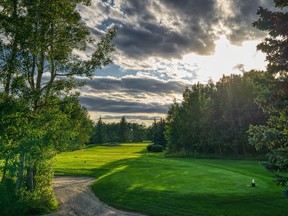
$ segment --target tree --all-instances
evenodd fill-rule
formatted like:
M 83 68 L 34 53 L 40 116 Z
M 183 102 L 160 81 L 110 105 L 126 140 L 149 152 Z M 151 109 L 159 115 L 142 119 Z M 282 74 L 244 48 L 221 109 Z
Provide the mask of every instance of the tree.
M 252 71 L 239 75 L 224 76 L 215 84 L 210 81 L 207 85 L 199 84 L 192 85 L 191 89 L 186 89 L 183 94 L 183 101 L 179 104 L 175 103 L 170 106 L 167 117 L 167 123 L 165 133 L 168 143 L 168 151 L 171 153 L 176 153 L 195 156 L 198 153 L 206 155 L 211 154 L 222 156 L 227 155 L 240 156 L 255 153 L 255 148 L 248 144 L 248 136 L 246 132 L 250 124 L 262 124 L 266 119 L 262 112 L 254 102 L 258 89 L 254 84 L 254 80 L 263 77 L 263 72 Z
M 129 141 L 129 137 L 130 131 L 128 122 L 127 122 L 125 117 L 123 116 L 120 121 L 119 126 L 119 130 L 118 135 L 120 143 L 121 142 L 127 142 Z
M 147 130 L 145 126 L 146 125 L 135 123 L 130 123 L 129 126 L 130 124 L 131 136 L 131 141 L 134 142 L 141 142 L 145 140 L 147 132 Z
M 6 129 L 1 133 L 1 148 L 11 153 L 11 157 L 5 158 L 6 162 L 13 163 L 14 170 L 10 169 L 10 174 L 17 177 L 16 187 L 18 191 L 29 191 L 22 194 L 27 198 L 29 193 L 39 194 L 44 198 L 46 188 L 51 188 L 52 170 L 49 166 L 49 162 L 53 157 L 58 149 L 64 150 L 63 142 L 73 143 L 86 140 L 88 137 L 81 137 L 80 128 L 90 128 L 87 114 L 75 100 L 79 94 L 74 89 L 84 84 L 76 80 L 76 76 L 83 76 L 92 77 L 94 70 L 103 67 L 111 62 L 110 54 L 114 49 L 112 41 L 116 33 L 116 27 L 111 27 L 98 43 L 91 37 L 90 33 L 82 21 L 79 13 L 76 9 L 77 4 L 89 4 L 90 0 L 63 0 L 59 1 L 41 0 L 0 0 L 0 7 L 0 84 L 4 87 L 1 91 L 1 100 L 5 103 L 16 101 L 17 109 L 16 115 L 8 111 L 4 114 L 6 125 L 14 131 Z M 83 60 L 76 54 L 75 50 L 86 50 L 88 44 L 96 47 L 89 60 Z M 16 122 L 12 118 L 21 119 L 22 123 L 17 127 L 13 126 Z M 51 179 L 45 180 L 45 176 L 49 176 Z M 22 105 L 20 101 L 26 101 Z M 16 160 L 10 160 L 13 156 Z
M 159 145 L 163 146 L 163 149 L 165 149 L 167 145 L 167 141 L 165 137 L 165 131 L 166 123 L 165 119 L 161 118 L 160 119 L 158 122 L 154 117 L 154 121 L 151 127 L 150 127 L 151 135 L 149 135 L 151 140 L 152 140 L 155 145 Z
M 265 148 L 269 150 L 268 159 L 267 163 L 265 165 L 268 170 L 275 174 L 277 184 L 287 187 L 288 181 L 288 139 L 287 135 L 288 127 L 287 121 L 288 117 L 288 66 L 288 42 L 287 19 L 288 15 L 287 10 L 288 4 L 286 0 L 274 0 L 275 6 L 280 9 L 276 13 L 265 8 L 260 7 L 257 13 L 260 17 L 260 18 L 252 24 L 257 28 L 268 33 L 268 35 L 263 42 L 259 44 L 257 48 L 267 54 L 266 58 L 268 62 L 266 79 L 258 81 L 262 95 L 257 101 L 264 111 L 268 113 L 269 117 L 265 125 L 257 126 L 251 126 L 249 132 L 250 138 L 250 142 L 259 149 Z
M 168 152 L 172 153 L 179 152 L 182 148 L 182 143 L 179 142 L 181 134 L 181 129 L 182 125 L 180 121 L 180 117 L 181 107 L 175 100 L 174 102 L 169 108 L 168 113 L 166 119 L 166 128 L 164 134 L 168 144 L 167 143 L 168 148 Z
M 107 141 L 107 137 L 105 129 L 106 126 L 102 120 L 102 119 L 100 116 L 95 126 L 94 127 L 94 135 L 92 139 L 93 144 L 94 143 L 101 144 Z

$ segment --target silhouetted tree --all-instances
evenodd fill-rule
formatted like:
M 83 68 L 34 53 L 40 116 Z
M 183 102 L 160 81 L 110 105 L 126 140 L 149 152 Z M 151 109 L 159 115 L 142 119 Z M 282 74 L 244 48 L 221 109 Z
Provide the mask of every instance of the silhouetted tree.
M 251 126 L 249 131 L 250 137 L 250 141 L 258 149 L 269 149 L 268 160 L 265 166 L 270 171 L 275 174 L 277 183 L 287 187 L 288 179 L 287 172 L 288 174 L 288 138 L 287 134 L 288 128 L 288 74 L 288 35 L 287 22 L 288 12 L 287 14 L 288 4 L 287 0 L 274 0 L 275 5 L 280 11 L 271 11 L 265 8 L 260 7 L 257 13 L 260 17 L 253 25 L 257 28 L 268 33 L 268 35 L 263 42 L 258 45 L 257 48 L 266 54 L 266 58 L 268 62 L 266 79 L 259 80 L 258 85 L 261 94 L 257 101 L 260 106 L 269 114 L 269 118 L 265 124 L 258 126 Z
M 119 135 L 118 133 L 119 141 L 122 142 L 128 142 L 129 140 L 130 129 L 129 126 L 128 122 L 127 122 L 125 117 L 123 116 L 120 121 L 119 126 Z

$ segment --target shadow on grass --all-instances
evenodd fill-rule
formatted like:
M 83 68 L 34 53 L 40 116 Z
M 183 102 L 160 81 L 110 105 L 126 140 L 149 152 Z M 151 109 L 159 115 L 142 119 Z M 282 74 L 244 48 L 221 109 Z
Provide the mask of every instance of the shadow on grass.
M 121 146 L 122 143 L 116 142 L 112 142 L 108 143 L 102 144 L 100 146 L 114 147 L 118 147 Z
M 220 193 L 207 192 L 203 193 L 191 190 L 185 192 L 185 187 L 178 191 L 177 189 L 173 190 L 167 186 L 167 180 L 173 183 L 173 179 L 177 179 L 179 175 L 184 176 L 186 172 L 181 173 L 176 170 L 162 157 L 146 157 L 150 155 L 143 151 L 140 157 L 120 160 L 104 165 L 97 169 L 93 169 L 93 175 L 98 177 L 92 188 L 96 195 L 104 202 L 116 208 L 130 211 L 139 212 L 150 215 L 168 216 L 177 215 L 229 215 L 260 216 L 285 215 L 288 200 L 286 200 L 276 191 L 252 191 L 252 193 L 242 194 L 230 192 L 226 194 Z M 165 170 L 166 178 L 159 177 L 160 170 Z

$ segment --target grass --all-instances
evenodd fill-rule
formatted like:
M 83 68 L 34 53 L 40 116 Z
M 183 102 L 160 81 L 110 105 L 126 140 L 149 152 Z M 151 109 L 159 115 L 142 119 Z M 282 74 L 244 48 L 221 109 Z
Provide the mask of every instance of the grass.
M 105 145 L 87 148 L 83 150 L 59 154 L 56 158 L 56 175 L 84 175 L 96 177 L 97 181 L 93 184 L 92 189 L 100 199 L 110 205 L 120 209 L 144 213 L 148 215 L 161 215 L 165 216 L 174 215 L 214 215 L 256 216 L 285 215 L 288 200 L 283 198 L 280 187 L 275 186 L 272 181 L 272 177 L 257 161 L 217 160 L 165 158 L 162 154 L 155 154 L 147 153 L 145 149 L 147 144 L 133 144 Z M 255 179 L 256 187 L 251 188 L 251 179 Z

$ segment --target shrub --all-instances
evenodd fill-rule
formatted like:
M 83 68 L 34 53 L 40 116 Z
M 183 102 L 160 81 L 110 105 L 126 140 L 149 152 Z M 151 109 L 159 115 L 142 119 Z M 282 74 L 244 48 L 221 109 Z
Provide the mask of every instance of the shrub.
M 27 208 L 24 204 L 19 198 L 15 190 L 15 182 L 11 179 L 7 178 L 4 182 L 5 183 L 0 183 L 0 189 L 1 193 L 0 200 L 0 215 L 18 216 L 19 214 L 20 211 L 22 216 L 26 215 Z
M 20 196 L 21 196 L 23 202 L 27 208 L 27 211 L 28 215 L 33 215 L 37 214 L 48 213 L 57 209 L 57 202 L 53 192 L 52 188 L 46 187 L 45 188 L 41 188 L 41 190 L 37 189 L 36 189 L 32 191 L 21 190 L 20 192 Z
M 146 147 L 147 151 L 151 152 L 152 150 L 153 144 L 151 144 Z
M 164 151 L 164 147 L 161 145 L 152 145 L 152 152 L 163 152 Z

